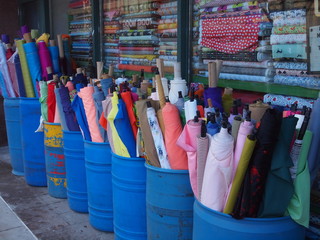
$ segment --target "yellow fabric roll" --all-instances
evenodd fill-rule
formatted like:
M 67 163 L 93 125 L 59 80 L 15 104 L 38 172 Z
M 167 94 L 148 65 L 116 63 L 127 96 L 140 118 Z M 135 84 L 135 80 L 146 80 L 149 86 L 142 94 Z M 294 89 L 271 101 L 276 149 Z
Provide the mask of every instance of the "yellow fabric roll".
M 27 61 L 23 45 L 26 42 L 23 40 L 17 40 L 16 43 L 16 47 L 17 45 L 19 55 L 21 68 L 23 77 L 24 84 L 25 86 L 26 96 L 32 98 L 30 97 L 35 97 L 35 94 L 32 81 L 30 74 L 29 67 L 28 69 Z
M 125 55 L 121 54 L 120 57 L 127 58 L 143 59 L 149 59 L 147 60 L 151 61 L 156 58 L 157 58 L 157 55 Z
M 256 140 L 251 140 L 247 137 L 241 156 L 232 184 L 231 189 L 229 193 L 225 207 L 223 212 L 227 214 L 229 214 L 232 212 L 238 196 L 238 194 L 242 184 L 251 157 L 256 143 Z
M 224 94 L 222 97 L 222 103 L 225 114 L 226 112 L 229 116 L 230 114 L 230 109 L 232 108 L 233 102 L 233 98 L 232 94 Z

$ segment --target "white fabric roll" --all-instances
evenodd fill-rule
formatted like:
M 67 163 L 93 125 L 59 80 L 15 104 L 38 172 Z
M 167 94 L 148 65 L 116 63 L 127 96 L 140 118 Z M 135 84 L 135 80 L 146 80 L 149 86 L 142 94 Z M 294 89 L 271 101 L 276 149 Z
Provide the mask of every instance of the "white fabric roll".
M 195 119 L 193 118 L 197 115 L 196 111 L 197 113 L 197 104 L 195 100 L 191 102 L 190 100 L 189 100 L 184 103 L 185 114 L 186 122 L 188 122 L 190 120 Z

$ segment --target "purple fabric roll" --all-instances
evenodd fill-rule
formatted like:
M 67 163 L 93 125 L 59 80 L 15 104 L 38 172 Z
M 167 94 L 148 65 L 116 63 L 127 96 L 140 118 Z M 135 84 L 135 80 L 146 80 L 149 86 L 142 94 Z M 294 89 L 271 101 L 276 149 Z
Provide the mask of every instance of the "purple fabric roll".
M 61 98 L 61 103 L 65 117 L 66 124 L 70 132 L 71 131 L 80 131 L 79 125 L 77 121 L 75 113 L 71 106 L 70 96 L 69 95 L 69 91 L 67 87 L 62 86 L 59 88 L 60 100 Z
M 21 26 L 21 30 L 22 36 L 26 33 L 29 33 L 30 31 L 27 25 L 23 25 L 25 26 Z
M 2 34 L 1 37 L 1 41 L 5 43 L 6 44 L 10 43 L 10 40 L 8 35 L 6 34 Z
M 50 53 L 47 47 L 45 42 L 44 41 L 40 41 L 38 44 L 38 48 L 40 59 L 42 71 L 42 77 L 46 77 L 44 78 L 48 79 L 47 68 L 47 67 L 51 67 L 52 69 L 52 63 Z
M 210 98 L 212 101 L 213 107 L 218 108 L 219 108 L 220 112 L 223 112 L 222 101 L 222 90 L 220 88 L 216 87 L 217 88 L 209 88 L 204 91 L 204 94 L 205 106 L 208 107 L 208 102 L 206 101 Z

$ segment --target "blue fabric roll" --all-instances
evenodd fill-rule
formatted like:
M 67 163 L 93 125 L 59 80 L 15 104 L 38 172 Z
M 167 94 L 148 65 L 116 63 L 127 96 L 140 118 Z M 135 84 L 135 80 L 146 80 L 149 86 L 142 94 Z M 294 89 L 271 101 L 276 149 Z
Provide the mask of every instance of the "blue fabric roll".
M 114 124 L 117 130 L 119 136 L 126 147 L 131 157 L 135 157 L 136 155 L 136 144 L 135 140 L 131 127 L 128 114 L 127 111 L 124 101 L 121 99 L 119 99 L 118 108 L 118 112 L 114 120 Z
M 220 132 L 220 127 L 218 123 L 214 123 L 208 122 L 207 127 L 207 133 L 212 136 L 219 132 Z
M 24 44 L 23 45 L 25 52 L 28 66 L 33 84 L 34 88 L 34 91 L 36 95 L 36 97 L 39 97 L 37 87 L 37 81 L 40 81 L 42 78 L 41 73 L 42 73 L 40 60 L 37 47 L 35 42 L 32 42 Z
M 50 53 L 51 58 L 53 67 L 53 72 L 56 74 L 60 75 L 61 72 L 60 71 L 59 54 L 59 50 L 57 46 L 52 46 L 48 47 L 48 49 Z
M 67 69 L 67 75 L 69 76 L 73 74 L 72 71 L 72 64 L 71 55 L 70 51 L 69 40 L 63 40 L 63 47 L 66 60 L 67 67 L 66 71 Z
M 110 86 L 111 86 L 113 82 L 112 78 L 108 78 L 106 79 L 102 79 L 100 80 L 101 86 L 103 92 L 105 97 L 108 96 Z
M 96 85 L 94 88 L 94 90 L 93 97 L 96 110 L 97 114 L 96 115 L 96 121 L 100 131 L 101 135 L 104 140 L 104 142 L 108 142 L 107 133 L 104 128 L 100 125 L 99 120 L 101 116 L 103 113 L 102 101 L 105 100 L 104 93 L 101 91 L 99 89 Z
M 24 84 L 22 72 L 21 67 L 19 55 L 17 54 L 14 59 L 14 61 L 16 72 L 18 84 L 19 90 L 19 96 L 22 97 L 26 97 L 25 87 Z
M 63 130 L 68 131 L 70 131 L 66 123 L 65 115 L 63 111 L 63 108 L 61 100 L 60 94 L 59 92 L 60 88 L 55 88 L 54 92 L 55 92 L 57 108 L 58 108 L 58 113 L 59 111 L 61 125 Z
M 77 120 L 81 129 L 85 140 L 90 141 L 92 141 L 86 116 L 82 99 L 77 95 L 76 95 L 71 105 L 71 106 L 74 111 L 76 115 Z M 80 89 L 84 86 L 82 84 L 78 84 L 77 83 L 76 88 L 79 93 Z
M 309 151 L 308 156 L 308 161 L 310 173 L 311 180 L 311 184 L 315 179 L 317 174 L 320 167 L 320 134 L 317 133 L 319 133 L 320 123 L 319 118 L 320 120 L 320 98 L 318 98 L 315 102 L 313 106 L 313 112 L 312 110 L 310 121 L 308 126 L 308 130 L 309 130 L 313 133 L 313 137 Z

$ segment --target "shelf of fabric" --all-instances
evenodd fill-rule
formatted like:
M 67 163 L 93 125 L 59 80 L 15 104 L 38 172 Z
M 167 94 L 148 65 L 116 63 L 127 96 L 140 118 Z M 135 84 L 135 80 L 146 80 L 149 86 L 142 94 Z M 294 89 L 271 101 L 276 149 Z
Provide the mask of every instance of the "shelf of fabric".
M 286 95 L 293 96 L 308 98 L 317 98 L 320 92 L 319 90 L 309 89 L 301 87 L 295 86 L 290 86 L 273 83 L 254 82 L 244 81 L 231 80 L 219 79 L 218 86 L 221 87 L 229 87 L 234 89 L 243 90 L 266 93 Z M 199 82 L 207 84 L 209 78 L 194 75 L 192 80 L 195 82 Z

